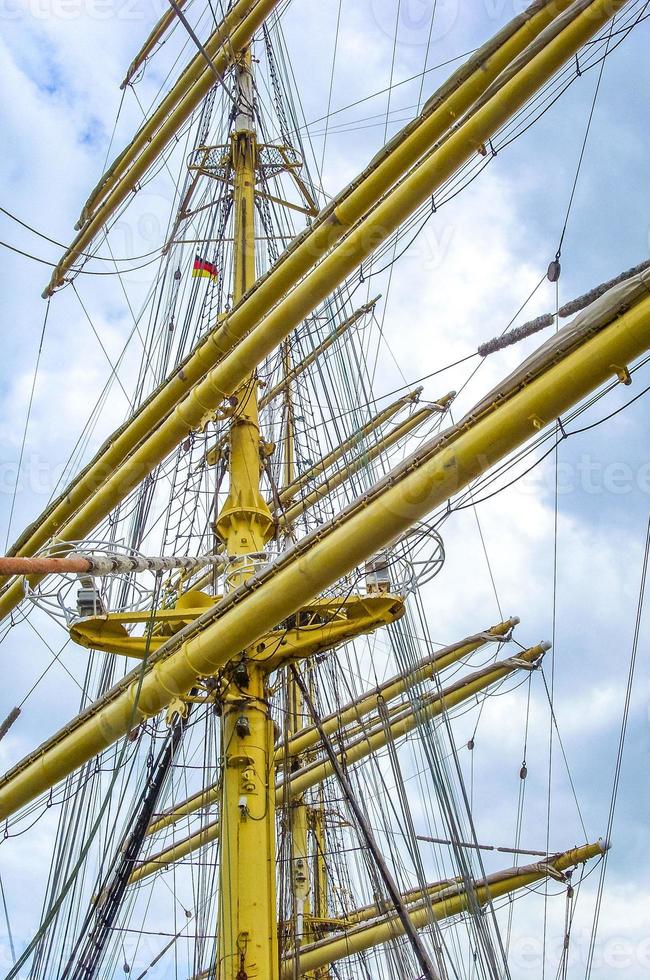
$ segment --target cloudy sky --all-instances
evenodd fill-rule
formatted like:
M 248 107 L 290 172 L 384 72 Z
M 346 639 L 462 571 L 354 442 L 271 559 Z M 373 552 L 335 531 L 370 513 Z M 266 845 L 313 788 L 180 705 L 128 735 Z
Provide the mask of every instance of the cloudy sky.
M 540 279 L 558 245 L 597 81 L 593 70 L 580 78 L 531 130 L 501 153 L 460 197 L 443 209 L 395 270 L 381 313 L 386 338 L 377 383 L 378 394 L 446 365 L 504 329 Z M 642 399 L 605 424 L 567 441 L 559 449 L 554 673 L 556 715 L 590 837 L 598 838 L 606 826 L 631 647 L 650 495 L 646 400 Z M 121 98 L 119 84 L 134 52 L 163 9 L 159 0 L 1 0 L 0 73 L 3 83 L 0 205 L 57 242 L 69 242 L 82 203 L 103 170 Z M 285 18 L 286 37 L 317 159 L 324 159 L 324 187 L 333 193 L 351 178 L 452 68 L 437 66 L 470 51 L 525 5 L 514 0 L 438 0 L 431 34 L 432 0 L 292 0 Z M 70 288 L 59 293 L 50 305 L 20 473 L 17 469 L 46 307 L 40 297 L 49 269 L 2 248 L 3 350 L 0 381 L 0 535 L 11 540 L 43 508 L 132 325 L 123 293 L 113 280 L 82 278 L 77 286 L 102 345 Z M 650 94 L 649 25 L 643 22 L 606 62 L 562 252 L 560 303 L 648 257 L 650 242 Z M 556 460 L 550 459 L 527 478 L 476 509 L 459 512 L 444 526 L 448 565 L 426 595 L 433 638 L 447 642 L 499 620 L 499 609 L 522 618 L 522 643 L 552 637 L 553 627 Z M 648 853 L 650 717 L 647 627 L 643 625 L 594 976 L 650 977 L 650 860 Z M 65 670 L 56 666 L 0 749 L 0 765 L 8 766 L 75 711 L 78 693 Z M 483 805 L 487 812 L 502 780 L 516 780 L 521 760 L 521 695 L 486 710 L 482 735 L 500 754 L 481 754 Z M 0 871 L 12 913 L 17 945 L 26 942 L 37 923 L 29 889 L 47 864 L 48 833 L 42 829 L 12 855 L 0 849 Z M 42 641 L 25 627 L 4 642 L 1 716 L 21 700 L 52 657 Z M 157 246 L 171 190 L 161 182 L 122 227 L 124 254 L 141 254 Z M 541 693 L 533 703 L 528 765 L 543 798 L 547 766 L 548 711 Z M 128 356 L 101 418 L 88 453 L 124 418 L 138 351 Z M 559 764 L 550 845 L 559 849 L 574 843 L 576 818 L 565 773 Z M 531 348 L 529 344 L 488 361 L 464 391 L 458 411 L 468 407 Z M 59 250 L 0 214 L 1 240 L 51 262 Z M 154 99 L 177 50 L 173 48 L 148 70 L 136 92 L 143 107 Z M 122 103 L 112 149 L 122 147 L 143 116 L 130 90 Z M 634 387 L 614 391 L 590 412 L 589 421 L 604 417 L 649 383 L 646 367 L 635 376 Z M 577 920 L 572 976 L 584 976 L 590 900 Z M 520 319 L 554 309 L 555 288 L 545 283 Z M 137 310 L 149 286 L 146 269 L 125 278 L 130 301 Z M 424 393 L 431 399 L 463 384 L 468 372 L 452 372 Z M 544 842 L 544 801 L 525 829 L 532 847 Z M 66 650 L 62 661 L 75 678 L 82 675 L 79 650 Z M 512 838 L 513 826 L 492 827 L 487 819 L 482 829 L 503 844 Z M 334 115 L 327 133 L 320 117 L 379 92 L 384 93 Z M 539 957 L 532 956 L 515 975 L 539 976 Z M 9 957 L 4 917 L 0 914 L 0 942 Z M 426 79 L 395 86 L 427 66 Z M 488 553 L 497 595 L 485 570 Z

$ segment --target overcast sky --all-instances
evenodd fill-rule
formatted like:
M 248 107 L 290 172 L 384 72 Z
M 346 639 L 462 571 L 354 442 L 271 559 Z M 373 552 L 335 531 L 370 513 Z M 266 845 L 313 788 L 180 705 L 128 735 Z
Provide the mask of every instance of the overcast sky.
M 504 329 L 539 280 L 558 246 L 597 79 L 593 70 L 581 77 L 529 132 L 505 149 L 460 197 L 442 209 L 395 271 L 381 311 L 386 339 L 377 382 L 378 395 L 461 357 Z M 606 827 L 638 592 L 650 492 L 647 404 L 643 398 L 605 424 L 563 443 L 559 449 L 555 641 L 555 710 L 589 835 L 597 840 Z M 3 85 L 0 205 L 59 242 L 69 242 L 81 205 L 103 170 L 121 97 L 119 84 L 135 51 L 163 9 L 157 0 L 1 0 L 0 73 Z M 80 278 L 77 288 L 101 339 L 103 351 L 70 287 L 50 304 L 15 503 L 16 472 L 46 306 L 39 296 L 50 274 L 46 267 L 1 248 L 3 355 L 0 376 L 0 536 L 12 540 L 41 510 L 130 329 L 129 309 L 116 282 Z M 285 17 L 286 36 L 307 121 L 389 87 L 473 49 L 525 5 L 514 0 L 439 0 L 430 37 L 432 0 L 293 0 Z M 650 242 L 650 94 L 649 24 L 644 23 L 607 59 L 563 248 L 560 303 L 648 257 Z M 650 746 L 648 631 L 643 626 L 594 977 L 624 976 L 637 980 L 650 976 L 649 750 Z M 477 508 L 502 612 L 522 617 L 521 641 L 530 644 L 553 635 L 555 461 L 551 458 L 526 479 Z M 444 525 L 448 565 L 427 594 L 430 629 L 435 639 L 447 643 L 500 619 L 474 511 L 466 509 Z M 324 159 L 324 187 L 333 193 L 351 179 L 454 66 L 447 66 L 416 80 L 334 116 L 325 140 L 323 123 L 311 126 L 315 155 Z M 501 752 L 481 753 L 483 833 L 503 845 L 512 839 L 514 823 L 494 827 L 488 814 L 503 779 L 515 787 L 520 765 L 523 695 L 519 692 L 486 709 L 481 738 Z M 41 825 L 10 848 L 0 848 L 0 867 L 18 944 L 25 943 L 36 927 L 52 826 Z M 7 767 L 77 710 L 78 690 L 59 666 L 28 702 L 18 725 L 0 744 L 0 764 Z M 0 717 L 21 700 L 52 657 L 36 634 L 22 626 L 4 644 Z M 533 848 L 544 842 L 548 714 L 540 688 L 533 703 L 528 765 L 541 802 L 531 810 L 524 835 Z M 141 254 L 157 246 L 170 191 L 162 185 L 123 225 L 124 254 Z M 558 850 L 577 841 L 576 815 L 566 774 L 558 763 L 550 840 Z M 465 409 L 532 349 L 529 344 L 490 359 L 463 392 L 458 411 Z M 0 239 L 50 261 L 60 251 L 0 214 Z M 575 958 L 569 976 L 582 977 L 596 876 L 591 877 L 576 925 Z M 127 413 L 127 395 L 116 388 L 100 419 L 89 454 Z M 633 387 L 614 391 L 589 414 L 589 421 L 604 417 L 650 383 L 646 367 L 636 374 Z M 123 146 L 142 117 L 138 101 L 126 92 L 112 149 Z M 173 57 L 167 52 L 146 74 L 136 90 L 143 107 L 153 100 Z M 468 372 L 458 370 L 426 384 L 429 399 L 463 385 Z M 520 320 L 555 308 L 555 288 L 544 283 Z M 147 270 L 126 277 L 129 296 L 136 310 L 148 287 Z M 68 648 L 62 659 L 74 677 L 82 677 L 84 652 Z M 540 976 L 539 957 L 535 954 L 512 975 Z M 121 376 L 127 394 L 138 359 L 125 360 Z M 4 917 L 0 913 L 0 941 L 9 957 Z

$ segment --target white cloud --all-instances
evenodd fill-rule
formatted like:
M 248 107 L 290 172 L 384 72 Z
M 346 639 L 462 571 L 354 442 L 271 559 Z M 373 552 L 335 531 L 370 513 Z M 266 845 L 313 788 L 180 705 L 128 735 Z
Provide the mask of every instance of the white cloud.
M 429 373 L 475 349 L 478 343 L 500 333 L 539 279 L 551 255 L 573 172 L 573 143 L 561 146 L 549 138 L 548 146 L 527 142 L 498 157 L 475 183 L 434 217 L 414 247 L 395 268 L 384 325 L 387 341 L 408 379 Z M 27 16 L 14 22 L 15 43 L 0 42 L 0 67 L 7 90 L 21 96 L 4 100 L 0 112 L 10 151 L 0 157 L 0 168 L 11 209 L 55 237 L 67 242 L 85 195 L 100 172 L 119 99 L 117 85 L 141 37 L 158 12 L 125 6 L 122 18 Z M 612 525 L 611 494 L 607 497 L 607 520 L 577 494 L 560 500 L 556 712 L 572 766 L 591 763 L 590 746 L 615 741 L 639 570 L 638 497 Z M 519 614 L 523 621 L 517 634 L 526 645 L 551 636 L 552 626 L 554 510 L 551 480 L 518 486 L 479 507 L 479 517 L 504 615 Z M 69 289 L 53 301 L 27 446 L 28 454 L 59 464 L 66 456 L 108 374 L 108 365 Z M 471 510 L 456 514 L 444 527 L 448 556 L 446 569 L 424 594 L 434 639 L 447 642 L 497 621 L 498 615 L 474 514 Z M 48 270 L 9 255 L 5 266 L 4 315 L 8 348 L 0 399 L 0 431 L 4 460 L 17 457 L 44 307 L 39 295 Z M 480 833 L 502 845 L 511 842 L 526 710 L 525 687 L 486 706 L 477 739 Z M 390 78 L 392 4 L 342 5 L 341 39 L 332 97 L 334 108 L 385 86 Z M 648 974 L 639 954 L 647 933 L 647 861 L 636 844 L 635 884 L 623 887 L 627 861 L 617 845 L 610 862 L 611 885 L 602 918 L 603 958 L 599 976 L 610 976 L 619 965 L 606 959 L 608 946 L 620 936 L 634 948 L 634 964 L 621 968 L 633 980 Z M 310 120 L 324 113 L 334 39 L 334 5 L 290 6 L 298 27 L 287 29 Z M 54 814 L 23 838 L 3 844 L 0 863 L 17 936 L 28 937 L 39 917 L 31 886 L 42 888 L 49 865 Z M 354 176 L 383 141 L 385 95 L 334 119 L 337 124 L 373 115 L 355 133 L 330 133 L 325 163 L 326 186 L 334 190 Z M 61 668 L 55 667 L 11 735 L 0 746 L 0 757 L 8 765 L 75 710 L 79 693 Z M 638 154 L 633 196 L 616 172 L 608 183 L 592 182 L 589 212 L 604 211 L 636 259 L 649 205 L 643 153 Z M 547 708 L 536 676 L 530 723 L 530 783 L 527 840 L 536 846 L 544 835 Z M 132 324 L 110 284 L 83 279 L 78 287 L 112 360 L 116 358 Z M 577 227 L 563 290 L 593 282 L 598 261 L 612 275 L 624 264 L 604 234 L 600 240 Z M 4 689 L 8 707 L 27 690 L 49 659 L 36 637 L 26 630 L 21 643 L 6 643 L 2 653 L 13 666 Z M 639 135 L 637 122 L 622 113 L 628 87 L 618 74 L 607 93 L 616 123 L 616 141 L 606 139 L 593 164 L 628 153 Z M 477 15 L 470 25 L 448 19 L 454 4 L 445 4 L 450 30 L 435 40 L 428 64 L 466 49 L 493 27 L 491 18 Z M 455 406 L 457 415 L 521 359 L 533 342 L 487 361 Z M 558 847 L 573 843 L 577 821 L 565 773 L 559 761 L 552 839 Z M 395 61 L 395 78 L 419 72 L 424 56 L 421 28 L 415 40 L 404 23 Z M 540 937 L 537 913 L 518 915 L 536 901 L 530 896 L 518 905 L 514 946 L 527 936 Z M 116 389 L 98 424 L 95 443 L 122 420 L 125 402 Z M 57 251 L 4 221 L 5 238 L 52 259 Z M 385 392 L 403 382 L 386 348 L 380 358 L 376 389 Z M 468 371 L 465 366 L 426 383 L 425 398 L 462 385 Z M 603 827 L 610 785 L 604 777 L 589 811 L 589 829 Z M 127 97 L 115 144 L 122 145 L 139 120 L 138 106 Z M 566 112 L 578 143 L 589 94 L 583 90 Z M 134 214 L 163 215 L 170 199 L 164 187 L 153 201 L 135 203 Z M 619 438 L 634 442 L 640 435 L 639 415 L 620 417 Z M 553 289 L 545 284 L 524 317 L 553 308 Z M 641 675 L 632 721 L 640 726 L 648 693 L 648 676 Z M 575 932 L 587 933 L 594 890 L 582 897 Z M 146 74 L 141 97 L 146 106 L 165 74 L 162 68 Z M 39 500 L 20 501 L 14 530 L 41 508 Z M 83 675 L 85 651 L 66 652 L 65 662 L 79 679 Z M 563 899 L 554 901 L 551 942 L 561 940 Z M 418 97 L 418 84 L 398 90 L 392 108 L 411 104 Z M 134 217 L 124 245 L 143 242 Z M 471 733 L 476 713 L 457 723 L 457 733 Z M 128 391 L 138 350 L 122 375 Z M 634 810 L 640 791 L 632 785 L 625 801 Z M 128 285 L 141 300 L 146 276 Z M 630 214 L 627 196 L 636 197 L 640 222 Z M 303 55 L 305 32 L 320 43 Z M 441 74 L 427 77 L 426 95 Z

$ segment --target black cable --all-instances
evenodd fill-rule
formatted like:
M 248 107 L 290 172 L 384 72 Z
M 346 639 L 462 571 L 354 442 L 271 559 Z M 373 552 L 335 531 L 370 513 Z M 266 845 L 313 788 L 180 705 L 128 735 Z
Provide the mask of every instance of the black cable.
M 51 262 L 20 249 L 4 241 L 0 240 L 0 246 L 4 247 L 13 252 L 36 262 L 47 266 L 51 268 L 57 268 L 58 263 Z M 147 267 L 158 261 L 160 250 L 155 250 L 156 253 L 154 258 L 140 265 L 126 269 L 118 270 L 123 274 L 134 272 Z M 115 275 L 117 270 L 107 271 L 97 271 L 82 269 L 75 271 L 75 275 L 79 274 L 99 276 L 106 276 Z
M 406 935 L 410 941 L 426 980 L 438 980 L 428 954 L 405 906 L 401 895 L 375 840 L 360 803 L 355 794 L 329 737 L 325 731 L 310 694 L 299 673 L 294 666 L 290 666 L 291 672 L 311 715 L 330 763 L 370 851 L 399 918 Z
M 147 830 L 156 807 L 186 726 L 187 718 L 181 718 L 176 721 L 159 753 L 158 759 L 136 806 L 131 827 L 117 850 L 116 866 L 112 869 L 98 888 L 99 902 L 93 901 L 80 931 L 79 936 L 61 976 L 62 980 L 90 980 L 98 976 L 104 953 L 132 873 L 147 834 Z
M 67 249 L 68 246 L 46 235 L 11 212 L 0 206 L 0 213 L 2 213 L 18 224 L 38 237 L 62 249 Z M 156 249 L 141 255 L 124 258 L 105 257 L 96 254 L 83 251 L 77 253 L 81 256 L 100 261 L 128 262 L 137 261 L 141 259 L 149 257 L 160 252 L 160 249 Z
M 592 101 L 581 149 L 563 226 L 556 254 L 556 261 L 559 262 L 571 212 L 575 197 L 589 137 L 599 93 L 610 43 L 614 27 L 615 19 L 613 17 L 604 56 L 601 63 L 594 94 Z

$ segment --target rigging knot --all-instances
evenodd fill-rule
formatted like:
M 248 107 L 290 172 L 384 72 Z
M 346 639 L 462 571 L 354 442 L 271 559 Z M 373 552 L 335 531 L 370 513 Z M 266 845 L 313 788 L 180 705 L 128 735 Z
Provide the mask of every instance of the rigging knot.
M 567 874 L 557 869 L 549 862 L 540 862 L 534 866 L 537 870 L 559 882 L 565 884 L 568 880 Z

